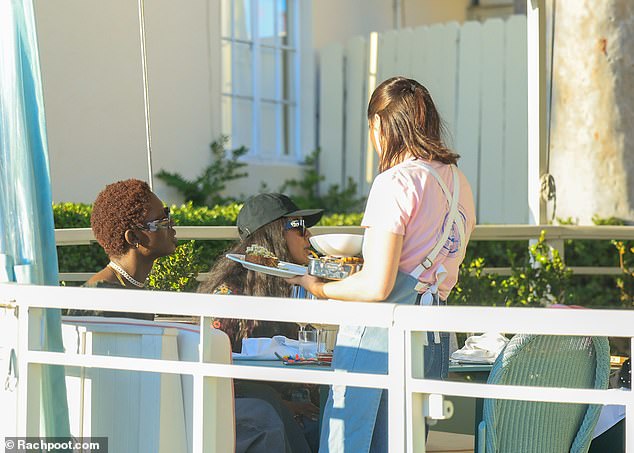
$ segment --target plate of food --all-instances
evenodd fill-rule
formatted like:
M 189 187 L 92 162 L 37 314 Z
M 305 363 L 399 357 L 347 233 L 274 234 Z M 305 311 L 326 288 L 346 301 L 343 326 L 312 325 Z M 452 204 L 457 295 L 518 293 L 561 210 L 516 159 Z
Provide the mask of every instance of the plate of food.
M 247 269 L 275 276 L 286 278 L 306 274 L 307 267 L 287 262 L 281 261 L 265 248 L 261 246 L 254 245 L 248 247 L 245 254 L 226 254 L 227 258 L 237 262 Z

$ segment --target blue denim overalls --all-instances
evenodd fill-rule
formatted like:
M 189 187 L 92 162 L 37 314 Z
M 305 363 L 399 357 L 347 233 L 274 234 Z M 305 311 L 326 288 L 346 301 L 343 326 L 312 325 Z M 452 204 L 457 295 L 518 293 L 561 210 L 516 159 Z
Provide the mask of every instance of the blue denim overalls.
M 379 389 L 360 388 L 338 385 L 331 388 L 325 409 L 320 442 L 320 453 L 341 453 L 388 452 L 387 417 L 387 391 Z M 386 374 L 388 369 L 388 332 L 386 328 L 341 325 L 338 335 L 333 360 L 335 372 L 345 371 Z M 418 276 L 432 265 L 437 253 L 447 241 L 451 228 L 445 228 L 439 243 L 423 262 L 410 275 L 399 270 L 394 287 L 385 302 L 404 304 L 440 305 L 445 303 L 439 300 L 438 287 L 447 274 L 442 264 L 435 272 L 435 284 L 425 285 L 418 281 Z M 449 338 L 447 333 L 428 332 L 424 353 L 426 378 L 445 378 L 448 371 Z M 464 238 L 464 222 L 457 209 L 459 192 L 458 173 L 453 165 L 454 193 L 449 192 L 439 175 L 430 167 L 420 162 L 439 182 L 450 204 L 450 211 L 446 225 L 453 226 L 454 221 L 458 226 L 459 234 Z

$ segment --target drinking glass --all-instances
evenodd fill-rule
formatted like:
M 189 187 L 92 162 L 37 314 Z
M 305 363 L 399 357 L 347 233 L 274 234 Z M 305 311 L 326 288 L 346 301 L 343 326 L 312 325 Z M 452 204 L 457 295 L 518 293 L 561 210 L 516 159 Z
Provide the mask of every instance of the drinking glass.
M 336 341 L 336 337 L 338 332 L 338 326 L 336 325 L 320 324 L 317 330 L 318 354 L 329 355 L 333 353 Z
M 296 299 L 316 299 L 310 292 L 306 291 L 306 289 L 299 285 L 292 285 L 291 292 L 291 298 Z M 303 332 L 308 324 L 309 323 L 303 322 L 296 322 L 299 326 L 299 332 Z
M 299 356 L 304 359 L 315 358 L 317 357 L 317 332 L 313 330 L 303 330 L 298 332 L 299 350 Z

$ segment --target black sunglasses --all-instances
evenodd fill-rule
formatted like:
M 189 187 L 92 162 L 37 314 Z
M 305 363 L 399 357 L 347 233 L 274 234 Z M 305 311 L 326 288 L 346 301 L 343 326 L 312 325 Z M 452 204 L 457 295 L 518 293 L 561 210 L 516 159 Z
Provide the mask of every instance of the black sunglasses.
M 305 224 L 304 219 L 290 219 L 292 220 L 287 220 L 284 226 L 284 230 L 287 231 L 294 229 L 296 229 L 300 232 L 302 236 L 305 236 L 307 230 Z
M 172 227 L 173 223 L 171 218 L 170 207 L 164 207 L 165 217 L 160 219 L 150 221 L 144 224 L 137 225 L 137 228 L 148 231 L 152 232 L 156 232 L 160 229 L 166 229 Z

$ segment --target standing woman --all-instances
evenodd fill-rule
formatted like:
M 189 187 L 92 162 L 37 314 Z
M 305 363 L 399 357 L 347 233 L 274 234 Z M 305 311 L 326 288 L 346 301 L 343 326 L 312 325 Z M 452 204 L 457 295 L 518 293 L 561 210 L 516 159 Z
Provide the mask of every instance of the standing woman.
M 367 112 L 372 142 L 379 157 L 379 174 L 372 184 L 362 224 L 365 228 L 363 248 L 364 265 L 361 271 L 341 281 L 327 283 L 308 275 L 288 280 L 303 286 L 318 298 L 357 301 L 434 305 L 444 305 L 457 280 L 459 267 L 464 258 L 466 247 L 475 224 L 475 210 L 470 184 L 456 166 L 459 156 L 446 147 L 441 137 L 442 123 L 428 90 L 414 80 L 395 76 L 377 87 L 370 100 Z M 378 389 L 349 388 L 333 386 L 325 411 L 319 452 L 387 452 L 387 391 Z M 388 342 L 387 329 L 361 326 L 341 326 L 333 359 L 333 368 L 359 372 L 386 373 L 388 368 Z M 448 334 L 429 333 L 425 351 L 425 378 L 445 378 L 448 370 Z

